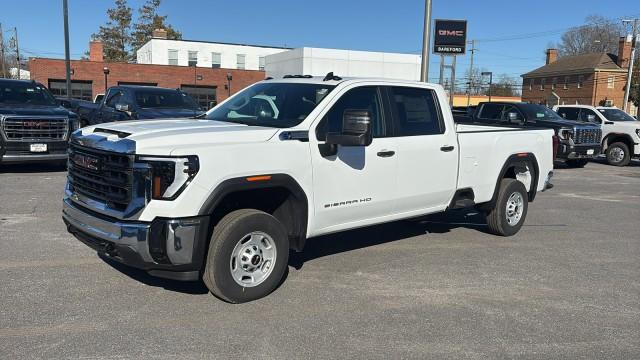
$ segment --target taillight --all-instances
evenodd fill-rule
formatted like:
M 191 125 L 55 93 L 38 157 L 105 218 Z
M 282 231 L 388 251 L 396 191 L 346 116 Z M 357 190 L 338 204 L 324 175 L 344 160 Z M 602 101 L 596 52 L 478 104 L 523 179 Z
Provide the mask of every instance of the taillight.
M 553 156 L 553 160 L 555 160 L 557 156 L 560 143 L 560 140 L 558 135 L 553 135 L 552 140 L 552 146 Z

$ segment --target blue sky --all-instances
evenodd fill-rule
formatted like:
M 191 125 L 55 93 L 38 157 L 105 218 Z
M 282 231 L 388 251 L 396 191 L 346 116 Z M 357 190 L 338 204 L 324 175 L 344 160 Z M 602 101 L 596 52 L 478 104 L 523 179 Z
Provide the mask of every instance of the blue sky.
M 421 48 L 424 1 L 420 0 L 330 0 L 316 1 L 294 0 L 272 0 L 268 2 L 211 0 L 164 0 L 160 12 L 169 15 L 168 21 L 183 33 L 184 39 L 189 39 L 298 47 L 305 46 L 410 53 L 420 53 Z M 511 1 L 433 0 L 433 18 L 468 19 L 468 39 L 478 39 L 475 65 L 495 73 L 516 76 L 543 64 L 546 45 L 557 41 L 565 28 L 582 24 L 586 15 L 597 14 L 610 18 L 640 15 L 637 0 L 623 0 L 612 3 L 605 1 L 563 0 Z M 0 20 L 5 31 L 17 25 L 23 55 L 62 58 L 64 50 L 62 0 L 30 0 L 20 3 L 4 0 Z M 87 49 L 90 36 L 106 19 L 106 9 L 113 5 L 113 0 L 69 0 L 70 33 L 72 58 L 79 58 Z M 469 54 L 458 58 L 458 77 L 463 76 L 469 65 Z M 439 58 L 432 55 L 430 67 L 430 79 L 437 80 Z M 506 41 L 498 39 L 513 35 L 524 35 L 522 39 Z M 130 6 L 136 9 L 144 0 L 129 0 Z M 525 36 L 543 32 L 543 36 Z

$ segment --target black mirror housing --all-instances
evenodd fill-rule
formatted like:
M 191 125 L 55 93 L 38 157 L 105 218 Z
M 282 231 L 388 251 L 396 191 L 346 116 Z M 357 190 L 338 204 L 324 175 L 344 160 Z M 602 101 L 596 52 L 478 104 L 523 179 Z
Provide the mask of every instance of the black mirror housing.
M 346 109 L 343 114 L 342 131 L 339 133 L 327 133 L 326 139 L 326 143 L 347 146 L 367 146 L 371 144 L 372 140 L 372 132 L 371 128 L 372 116 L 371 112 L 367 110 L 360 110 Z

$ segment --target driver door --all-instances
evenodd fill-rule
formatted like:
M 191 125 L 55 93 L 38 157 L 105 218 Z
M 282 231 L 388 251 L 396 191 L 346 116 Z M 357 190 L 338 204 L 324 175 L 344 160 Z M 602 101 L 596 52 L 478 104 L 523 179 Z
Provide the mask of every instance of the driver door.
M 376 86 L 362 86 L 349 89 L 335 102 L 317 125 L 315 135 L 310 135 L 310 147 L 313 170 L 313 193 L 315 214 L 313 228 L 316 235 L 340 230 L 346 228 L 366 225 L 377 219 L 393 214 L 396 194 L 398 157 L 396 153 L 396 142 L 391 135 L 391 120 L 384 108 L 380 88 Z M 368 146 L 344 146 L 338 145 L 335 153 L 327 154 L 325 141 L 327 132 L 341 132 L 344 110 L 367 110 L 371 113 L 372 143 Z

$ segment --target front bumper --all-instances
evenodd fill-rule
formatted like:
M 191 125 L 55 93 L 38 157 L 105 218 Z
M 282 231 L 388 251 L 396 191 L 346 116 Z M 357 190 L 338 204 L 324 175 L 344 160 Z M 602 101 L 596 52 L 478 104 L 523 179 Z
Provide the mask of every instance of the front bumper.
M 573 145 L 561 143 L 559 146 L 558 151 L 557 158 L 570 160 L 575 159 L 589 159 L 597 157 L 601 151 L 601 146 L 596 144 L 590 145 Z
M 199 280 L 209 235 L 209 220 L 208 216 L 176 219 L 156 219 L 151 222 L 125 221 L 107 217 L 92 212 L 75 204 L 71 199 L 65 198 L 63 204 L 63 219 L 69 232 L 81 241 L 101 254 L 124 264 L 147 271 L 150 275 L 182 281 L 195 281 Z
M 18 163 L 39 162 L 62 161 L 67 159 L 68 141 L 58 141 L 56 142 L 40 142 L 47 144 L 47 152 L 43 153 L 34 153 L 30 152 L 30 142 L 10 142 L 0 143 L 0 163 Z

